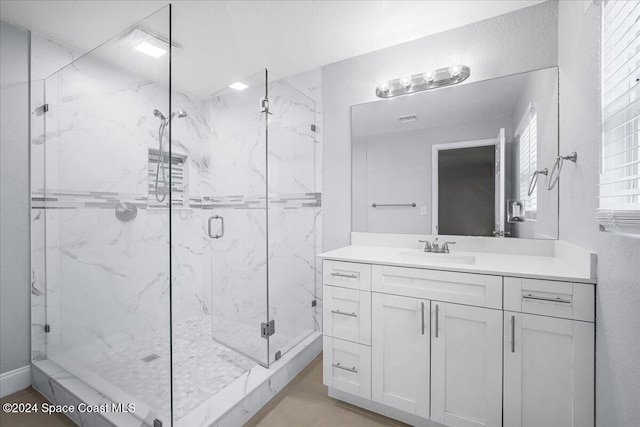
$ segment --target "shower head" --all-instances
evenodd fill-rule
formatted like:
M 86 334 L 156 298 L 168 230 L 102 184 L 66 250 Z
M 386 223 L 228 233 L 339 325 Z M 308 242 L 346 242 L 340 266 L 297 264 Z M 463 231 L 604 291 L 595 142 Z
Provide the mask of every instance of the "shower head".
M 186 111 L 182 110 L 180 110 L 173 112 L 171 115 L 171 119 L 173 119 L 175 117 L 179 118 L 183 118 L 187 116 L 187 115 Z
M 158 109 L 154 109 L 153 114 L 154 116 L 159 118 L 163 121 L 167 120 L 166 119 L 166 118 Z

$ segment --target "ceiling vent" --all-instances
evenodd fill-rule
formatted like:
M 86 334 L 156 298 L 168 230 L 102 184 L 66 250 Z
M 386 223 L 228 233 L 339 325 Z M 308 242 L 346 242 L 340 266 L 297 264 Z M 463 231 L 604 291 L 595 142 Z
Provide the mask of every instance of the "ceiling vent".
M 406 123 L 413 122 L 417 121 L 417 116 L 414 114 L 410 115 L 402 116 L 397 117 L 397 120 L 401 123 Z

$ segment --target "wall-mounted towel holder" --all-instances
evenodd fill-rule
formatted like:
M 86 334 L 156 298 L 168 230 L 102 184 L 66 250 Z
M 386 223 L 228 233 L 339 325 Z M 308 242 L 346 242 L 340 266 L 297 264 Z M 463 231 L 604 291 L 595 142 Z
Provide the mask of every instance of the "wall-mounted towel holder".
M 552 190 L 558 182 L 560 176 L 564 161 L 568 160 L 574 163 L 578 162 L 577 161 L 577 152 L 573 152 L 566 156 L 558 156 L 558 157 L 553 167 L 549 176 L 549 182 L 547 190 Z

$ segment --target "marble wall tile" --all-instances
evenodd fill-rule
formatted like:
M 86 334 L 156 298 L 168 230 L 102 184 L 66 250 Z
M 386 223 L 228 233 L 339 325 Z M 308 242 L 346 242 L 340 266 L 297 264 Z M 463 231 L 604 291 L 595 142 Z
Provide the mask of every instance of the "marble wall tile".
M 38 50 L 32 64 L 41 80 L 32 84 L 32 191 L 34 198 L 32 220 L 32 360 L 63 358 L 72 353 L 80 356 L 87 348 L 108 348 L 153 333 L 165 333 L 171 309 L 175 323 L 206 315 L 235 325 L 239 337 L 246 331 L 252 337 L 244 351 L 265 364 L 268 359 L 265 340 L 259 336 L 259 324 L 267 319 L 267 277 L 271 299 L 270 317 L 277 320 L 277 335 L 272 338 L 271 361 L 277 348 L 284 352 L 314 330 L 321 330 L 321 277 L 315 255 L 321 250 L 318 234 L 321 214 L 319 191 L 321 179 L 319 157 L 322 141 L 319 69 L 293 79 L 304 91 L 304 95 L 279 80 L 271 83 L 270 151 L 266 147 L 266 126 L 259 104 L 265 88 L 250 88 L 232 97 L 218 96 L 204 101 L 185 93 L 172 92 L 172 109 L 187 111 L 187 117 L 172 121 L 172 152 L 186 156 L 183 205 L 173 208 L 170 222 L 168 209 L 155 207 L 149 193 L 148 149 L 157 149 L 159 120 L 152 113 L 157 108 L 168 117 L 168 90 L 163 85 L 106 63 L 91 53 L 49 77 L 50 72 L 76 58 L 77 53 L 34 34 Z M 269 162 L 269 227 L 266 210 L 215 205 L 214 200 L 232 196 L 266 199 L 267 155 Z M 126 224 L 116 219 L 113 209 L 116 201 L 131 201 L 138 206 L 137 218 Z M 208 219 L 214 214 L 225 217 L 225 238 L 215 240 L 207 236 Z M 46 101 L 50 106 L 46 115 L 36 108 Z M 164 134 L 163 150 L 168 150 L 168 134 Z M 44 334 L 43 324 L 51 325 L 51 333 Z M 310 302 L 319 300 L 315 312 Z M 170 254 L 173 276 L 169 277 Z M 213 325 L 210 336 L 217 338 Z M 217 336 L 223 342 L 232 338 Z

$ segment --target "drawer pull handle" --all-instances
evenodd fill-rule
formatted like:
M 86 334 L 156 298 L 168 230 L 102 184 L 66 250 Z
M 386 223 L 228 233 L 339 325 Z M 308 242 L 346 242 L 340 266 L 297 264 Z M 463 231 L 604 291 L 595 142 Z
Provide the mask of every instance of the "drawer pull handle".
M 347 274 L 336 272 L 330 274 L 333 276 L 356 279 L 359 277 L 355 274 Z
M 438 338 L 439 334 L 439 307 L 436 303 L 435 308 L 435 337 Z
M 515 316 L 512 315 L 511 318 L 511 352 L 514 353 L 515 353 Z
M 553 302 L 557 302 L 562 303 L 569 304 L 572 302 L 569 300 L 563 299 L 559 297 L 554 298 L 552 297 L 534 296 L 530 294 L 528 294 L 521 297 L 524 299 L 533 300 L 537 300 Z
M 333 363 L 332 365 L 333 367 L 348 371 L 354 373 L 358 373 L 358 370 L 354 367 L 350 368 L 342 366 L 340 363 Z
M 331 313 L 352 317 L 358 317 L 358 315 L 354 312 L 351 313 L 343 312 L 339 310 L 331 310 Z

